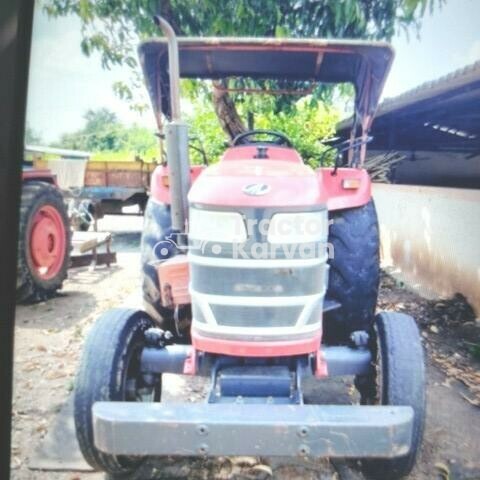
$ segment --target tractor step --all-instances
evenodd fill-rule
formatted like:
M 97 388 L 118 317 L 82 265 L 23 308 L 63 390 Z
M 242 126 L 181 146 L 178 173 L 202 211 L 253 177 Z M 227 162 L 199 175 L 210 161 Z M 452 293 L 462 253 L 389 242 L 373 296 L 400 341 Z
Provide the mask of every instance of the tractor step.
M 390 458 L 407 454 L 410 448 L 412 437 L 413 411 L 412 407 L 394 406 L 309 405 L 221 404 L 153 404 L 122 402 L 96 402 L 93 407 L 94 442 L 97 448 L 106 453 L 117 455 L 162 455 L 197 456 L 246 455 L 336 457 L 376 457 Z

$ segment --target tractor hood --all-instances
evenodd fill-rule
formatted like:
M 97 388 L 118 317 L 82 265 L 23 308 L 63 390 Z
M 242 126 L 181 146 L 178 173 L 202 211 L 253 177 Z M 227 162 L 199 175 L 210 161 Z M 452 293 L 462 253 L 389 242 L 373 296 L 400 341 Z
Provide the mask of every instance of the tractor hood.
M 381 92 L 393 58 L 393 50 L 388 43 L 341 40 L 258 38 L 179 38 L 180 78 L 217 79 L 239 76 L 262 79 L 278 79 L 316 81 L 326 83 L 353 83 L 356 93 L 356 113 L 362 119 L 368 119 L 364 125 L 367 129 L 378 103 Z M 157 118 L 161 113 L 170 119 L 171 111 L 169 91 L 168 60 L 168 47 L 165 39 L 152 39 L 142 43 L 139 48 L 139 55 L 151 101 Z

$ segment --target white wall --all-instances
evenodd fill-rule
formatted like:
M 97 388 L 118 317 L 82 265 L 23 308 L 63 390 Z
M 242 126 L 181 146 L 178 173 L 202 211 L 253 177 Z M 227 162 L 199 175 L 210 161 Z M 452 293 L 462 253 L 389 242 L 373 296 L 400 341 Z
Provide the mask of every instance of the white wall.
M 382 265 L 426 296 L 431 297 L 435 296 L 450 297 L 458 292 L 464 295 L 480 317 L 480 190 L 402 185 L 373 184 L 373 192 L 380 224 Z

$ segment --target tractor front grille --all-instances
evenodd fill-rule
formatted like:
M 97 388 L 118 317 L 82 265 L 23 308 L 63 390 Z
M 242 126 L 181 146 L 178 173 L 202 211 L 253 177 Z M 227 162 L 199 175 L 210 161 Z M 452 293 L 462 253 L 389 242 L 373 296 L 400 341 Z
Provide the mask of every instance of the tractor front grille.
M 221 267 L 221 262 L 226 260 L 220 260 L 218 265 L 199 265 L 196 261 L 196 257 L 192 256 L 191 287 L 194 291 L 202 294 L 213 295 L 248 297 L 289 297 L 319 294 L 319 287 L 324 284 L 326 264 L 322 262 L 311 262 L 299 263 L 296 267 L 294 262 L 281 266 L 282 262 L 278 261 L 278 267 L 273 260 L 267 267 L 255 266 L 255 262 L 250 262 L 251 266 L 245 267 L 238 261 L 237 265 Z M 260 266 L 262 262 L 257 262 Z
M 211 305 L 211 309 L 214 316 L 218 321 L 219 325 L 230 327 L 235 327 L 256 328 L 260 326 L 272 328 L 281 327 L 290 327 L 294 326 L 301 312 L 303 307 L 299 306 L 291 306 L 280 308 L 274 306 L 266 307 L 260 307 L 252 305 L 245 306 L 241 305 Z
M 214 337 L 235 338 L 246 341 L 261 340 L 265 338 L 293 339 L 321 329 L 323 301 L 328 273 L 326 241 L 308 249 L 310 255 L 306 258 L 302 258 L 301 249 L 279 249 L 273 254 L 267 239 L 258 233 L 249 236 L 242 250 L 242 258 L 235 255 L 235 247 L 229 244 L 209 242 L 200 246 L 192 242 L 189 252 L 190 270 L 190 291 L 192 300 L 193 328 L 201 334 Z M 254 258 L 244 254 L 253 251 L 254 241 L 259 250 L 263 245 L 268 258 Z M 245 218 L 266 215 L 265 209 L 250 209 L 244 213 Z M 286 253 L 293 252 L 289 258 Z M 271 215 L 279 211 L 277 208 Z

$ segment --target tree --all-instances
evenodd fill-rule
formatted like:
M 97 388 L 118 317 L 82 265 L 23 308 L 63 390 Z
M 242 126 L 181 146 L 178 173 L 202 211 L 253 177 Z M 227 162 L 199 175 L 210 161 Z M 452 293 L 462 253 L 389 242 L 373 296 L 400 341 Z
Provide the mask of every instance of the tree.
M 24 134 L 25 139 L 24 140 L 25 144 L 32 145 L 41 145 L 42 141 L 42 138 L 40 133 L 39 133 L 35 130 L 27 123 L 25 127 L 25 136 Z
M 54 147 L 69 149 L 74 150 L 87 150 L 84 136 L 80 130 L 76 132 L 71 132 L 65 133 L 61 135 L 58 141 L 54 141 L 51 145 Z
M 101 108 L 96 110 L 88 110 L 84 115 L 85 124 L 83 128 L 75 132 L 66 133 L 61 136 L 59 142 L 56 142 L 56 146 L 78 150 L 97 151 L 117 151 L 121 149 L 122 145 L 123 130 L 124 128 L 117 118 L 114 112 L 112 112 L 105 108 Z
M 96 110 L 88 110 L 84 115 L 85 124 L 82 128 L 76 131 L 63 134 L 58 142 L 55 142 L 55 146 L 64 148 L 94 152 L 121 152 L 127 155 L 135 155 L 144 156 L 151 153 L 151 150 L 156 147 L 157 141 L 152 132 L 145 128 L 137 125 L 126 127 L 119 121 L 115 113 L 105 108 L 101 108 Z
M 122 147 L 122 138 L 124 130 L 115 113 L 112 112 L 105 108 L 101 108 L 97 110 L 88 110 L 84 116 L 86 122 L 83 131 L 85 138 L 85 143 L 87 150 L 96 151 L 110 150 L 111 151 L 119 151 Z
M 336 109 L 328 107 L 323 102 L 311 102 L 311 98 L 305 97 L 296 102 L 293 110 L 275 113 L 273 109 L 268 107 L 268 100 L 264 105 L 263 110 L 258 111 L 255 118 L 255 127 L 271 129 L 286 133 L 299 152 L 305 162 L 314 167 L 318 167 L 318 158 L 325 147 L 320 143 L 319 139 L 330 137 L 335 133 L 335 126 L 339 120 L 339 113 Z M 199 164 L 205 161 L 214 162 L 218 160 L 225 148 L 225 137 L 219 124 L 216 120 L 215 112 L 210 108 L 206 101 L 198 101 L 193 105 L 193 110 L 188 116 L 190 140 L 190 161 L 195 164 Z M 274 98 L 268 98 L 269 102 L 274 103 Z M 240 112 L 242 115 L 244 106 L 240 106 Z M 333 158 L 327 157 L 327 162 Z
M 133 86 L 141 85 L 135 51 L 139 40 L 160 34 L 151 19 L 154 14 L 160 14 L 168 20 L 179 35 L 203 36 L 207 35 L 321 37 L 391 39 L 397 29 L 406 29 L 410 26 L 419 27 L 421 18 L 429 5 L 431 10 L 436 3 L 441 4 L 444 0 L 221 0 L 138 0 L 134 1 L 114 0 L 44 0 L 46 11 L 53 16 L 75 14 L 81 19 L 83 39 L 81 45 L 82 50 L 87 56 L 96 51 L 100 53 L 102 65 L 106 68 L 116 65 L 128 65 L 134 72 Z M 221 117 L 221 125 L 230 136 L 237 134 L 239 129 L 244 129 L 235 110 L 235 105 L 228 94 L 212 96 L 217 115 Z M 132 90 L 126 85 L 117 83 L 115 89 L 123 98 L 132 98 Z
M 124 144 L 123 148 L 143 158 L 149 154 L 153 150 L 155 151 L 158 147 L 158 140 L 152 132 L 144 127 L 141 127 L 137 125 L 134 125 L 125 129 L 124 138 Z

